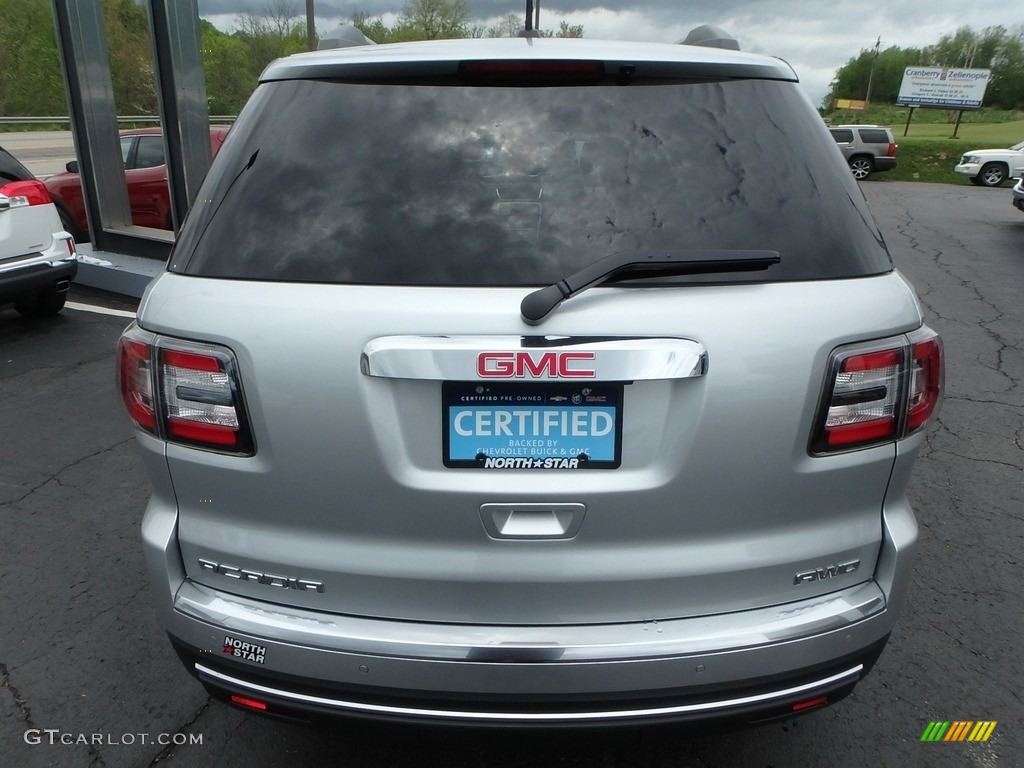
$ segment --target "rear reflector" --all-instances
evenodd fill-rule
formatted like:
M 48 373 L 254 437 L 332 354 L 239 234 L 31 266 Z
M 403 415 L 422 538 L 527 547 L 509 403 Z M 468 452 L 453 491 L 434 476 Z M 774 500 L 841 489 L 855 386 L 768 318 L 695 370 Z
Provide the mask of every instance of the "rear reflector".
M 230 701 L 233 703 L 246 708 L 259 711 L 263 711 L 267 710 L 267 704 L 263 702 L 253 699 L 235 694 L 230 694 Z
M 823 454 L 872 446 L 900 439 L 923 427 L 934 413 L 940 399 L 943 373 L 942 349 L 939 337 L 927 327 L 922 328 L 910 334 L 881 341 L 840 347 L 831 354 L 828 375 L 810 448 L 812 454 Z
M 797 712 L 819 707 L 826 705 L 828 702 L 828 697 L 825 695 L 821 695 L 801 702 L 795 703 L 792 707 L 792 711 Z
M 162 337 L 143 331 L 133 324 L 123 335 L 119 345 L 119 381 L 122 397 L 130 417 L 139 427 L 171 442 L 222 452 L 251 455 L 254 447 L 245 412 L 234 356 L 228 349 L 213 345 L 203 345 Z

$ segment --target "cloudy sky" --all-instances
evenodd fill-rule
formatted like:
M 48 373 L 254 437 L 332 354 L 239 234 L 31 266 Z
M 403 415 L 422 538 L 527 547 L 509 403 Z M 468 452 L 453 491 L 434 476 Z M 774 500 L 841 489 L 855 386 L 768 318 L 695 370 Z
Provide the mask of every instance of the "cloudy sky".
M 586 38 L 674 42 L 684 38 L 690 29 L 701 24 L 716 24 L 735 36 L 744 50 L 779 56 L 793 65 L 812 101 L 818 106 L 824 97 L 836 69 L 881 38 L 882 46 L 919 47 L 936 42 L 943 35 L 966 25 L 978 30 L 999 24 L 1011 30 L 1024 23 L 1024 5 L 1018 0 L 892 0 L 879 3 L 809 0 L 641 0 L 637 2 L 602 5 L 592 0 L 542 0 L 541 28 L 556 29 L 560 20 L 583 25 Z M 405 0 L 315 0 L 317 31 L 322 33 L 348 20 L 356 11 L 382 17 L 387 24 L 393 23 Z M 262 9 L 267 0 L 198 0 L 200 14 L 225 31 L 232 30 L 237 12 Z M 467 0 L 474 19 L 486 27 L 510 12 L 525 14 L 526 3 L 519 0 Z M 305 0 L 291 0 L 297 14 L 305 15 Z

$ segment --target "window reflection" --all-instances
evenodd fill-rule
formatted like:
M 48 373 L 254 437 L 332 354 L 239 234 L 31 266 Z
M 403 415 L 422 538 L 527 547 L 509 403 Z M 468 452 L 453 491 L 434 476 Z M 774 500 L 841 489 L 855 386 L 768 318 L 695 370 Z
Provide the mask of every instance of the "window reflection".
M 183 233 L 172 268 L 209 276 L 305 281 L 471 285 L 538 285 L 552 282 L 612 252 L 636 249 L 773 249 L 784 255 L 772 279 L 831 278 L 883 272 L 892 268 L 865 205 L 828 132 L 810 125 L 794 84 L 759 81 L 610 87 L 504 88 L 369 85 L 296 80 L 262 85 L 230 134 L 199 197 L 214 201 L 195 210 Z M 242 170 L 257 149 L 252 167 Z

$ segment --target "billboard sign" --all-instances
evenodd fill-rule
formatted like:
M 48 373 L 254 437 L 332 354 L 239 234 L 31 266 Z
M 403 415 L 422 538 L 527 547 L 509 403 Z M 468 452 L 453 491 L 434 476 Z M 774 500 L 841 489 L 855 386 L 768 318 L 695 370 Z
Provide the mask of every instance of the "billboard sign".
M 900 89 L 897 104 L 907 106 L 937 107 L 953 109 L 975 109 L 980 108 L 992 72 L 987 69 L 976 69 L 933 67 L 918 67 L 906 67 Z

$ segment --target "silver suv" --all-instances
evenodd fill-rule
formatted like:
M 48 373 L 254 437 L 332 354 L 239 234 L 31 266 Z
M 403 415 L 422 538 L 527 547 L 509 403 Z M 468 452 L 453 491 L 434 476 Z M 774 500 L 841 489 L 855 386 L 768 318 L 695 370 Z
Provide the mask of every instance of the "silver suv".
M 830 131 L 848 164 L 853 175 L 858 180 L 867 179 L 872 173 L 890 170 L 896 167 L 896 155 L 898 147 L 890 130 L 884 126 L 870 125 L 842 125 L 830 127 Z
M 704 718 L 763 719 L 810 711 L 843 697 L 870 668 L 892 630 L 907 588 L 918 531 L 905 486 L 942 388 L 942 345 L 926 326 L 912 288 L 895 270 L 864 199 L 788 65 L 775 58 L 693 46 L 528 38 L 370 46 L 294 56 L 271 64 L 215 160 L 165 271 L 150 286 L 119 348 L 120 386 L 153 482 L 142 534 L 162 621 L 186 667 L 216 696 L 256 712 L 305 719 L 337 715 L 500 725 L 636 723 Z

